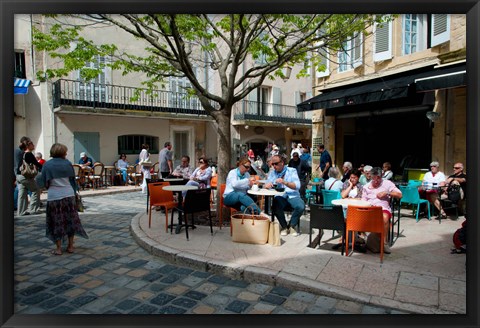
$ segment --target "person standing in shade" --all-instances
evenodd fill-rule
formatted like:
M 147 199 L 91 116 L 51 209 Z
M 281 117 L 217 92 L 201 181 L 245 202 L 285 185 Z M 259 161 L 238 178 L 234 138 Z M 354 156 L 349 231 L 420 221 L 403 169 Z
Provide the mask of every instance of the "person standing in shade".
M 141 171 L 143 175 L 143 179 L 141 187 L 142 189 L 142 193 L 146 193 L 147 185 L 146 179 L 150 179 L 151 175 L 150 171 L 151 165 L 141 165 Z M 149 149 L 149 145 L 147 144 L 142 144 L 142 150 L 139 155 L 139 163 L 143 162 L 147 162 L 147 164 L 150 160 L 149 157 L 150 155 L 148 151 Z
M 323 144 L 321 144 L 317 146 L 317 151 L 321 154 L 320 159 L 320 164 L 318 165 L 316 170 L 319 170 L 320 176 L 325 180 L 329 179 L 328 172 L 329 170 L 332 166 L 332 160 L 330 155 Z
M 351 162 L 345 161 L 342 168 L 343 172 L 343 175 L 341 180 L 343 183 L 349 179 L 352 171 L 353 166 Z
M 159 167 L 162 178 L 166 178 L 171 174 L 173 173 L 173 152 L 171 151 L 172 147 L 171 143 L 167 141 L 164 145 L 164 148 L 160 151 L 159 156 Z
M 289 160 L 288 167 L 296 168 L 299 179 L 300 179 L 301 185 L 301 186 L 299 191 L 301 196 L 304 201 L 306 200 L 305 193 L 306 195 L 306 186 L 309 179 L 310 170 L 311 170 L 310 166 L 305 162 L 301 160 L 297 152 L 292 153 L 292 159 Z
M 23 142 L 20 144 L 19 148 L 22 152 L 16 152 L 17 157 L 16 178 L 18 190 L 17 211 L 17 215 L 22 216 L 24 215 L 35 214 L 39 211 L 40 205 L 40 190 L 34 177 L 28 178 L 24 177 L 19 171 L 24 159 L 26 163 L 35 165 L 39 173 L 42 169 L 42 165 L 39 164 L 33 153 L 35 146 L 33 142 L 28 138 L 22 138 Z M 31 192 L 30 206 L 28 203 L 28 192 Z
M 391 163 L 389 162 L 384 162 L 382 168 L 382 179 L 386 180 L 390 180 L 393 181 L 393 173 L 391 170 Z
M 41 183 L 48 191 L 46 211 L 46 237 L 56 244 L 56 249 L 51 252 L 54 255 L 62 255 L 62 243 L 68 239 L 68 244 L 66 250 L 67 253 L 74 253 L 74 236 L 78 235 L 84 238 L 89 238 L 82 226 L 76 209 L 75 192 L 77 188 L 75 178 L 75 173 L 70 161 L 66 159 L 67 151 L 67 147 L 59 143 L 54 143 L 50 150 L 50 156 L 52 159 L 46 162 L 43 167 L 41 179 Z

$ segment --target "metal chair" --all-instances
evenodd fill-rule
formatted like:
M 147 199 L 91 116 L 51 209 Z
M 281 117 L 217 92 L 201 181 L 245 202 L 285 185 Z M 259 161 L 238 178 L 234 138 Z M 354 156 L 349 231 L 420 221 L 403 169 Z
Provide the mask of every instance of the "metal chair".
M 208 211 L 209 219 L 211 233 L 213 236 L 213 231 L 211 213 L 210 202 L 210 198 L 211 188 L 204 188 L 202 189 L 188 190 L 185 197 L 184 204 L 178 204 L 181 205 L 176 208 L 179 214 L 183 214 L 183 216 L 186 235 L 187 240 L 189 240 L 188 229 L 189 224 L 188 221 L 188 215 L 191 214 L 192 220 L 191 227 L 194 228 L 194 213 Z M 172 211 L 171 219 L 171 223 L 173 226 L 173 213 Z
M 88 179 L 92 186 L 92 189 L 98 188 L 103 184 L 104 164 L 99 162 L 96 162 L 93 166 L 92 170 L 89 172 Z
M 323 189 L 322 192 L 323 201 L 323 205 L 332 205 L 332 200 L 339 199 L 341 199 L 341 195 L 340 191 L 330 190 Z
M 345 230 L 346 232 L 345 220 L 342 206 L 337 205 L 329 206 L 331 205 L 311 204 L 310 209 L 310 216 L 309 239 L 309 247 L 311 247 L 312 241 L 312 228 L 320 229 L 318 244 L 320 244 L 324 229 L 341 231 L 342 235 L 342 239 L 341 244 L 342 244 L 341 253 L 343 256 L 345 245 Z
M 408 186 L 417 187 L 421 186 L 422 182 L 422 180 L 412 180 L 412 179 L 408 181 Z
M 141 171 L 141 166 L 138 164 L 134 164 L 136 165 L 130 166 L 127 169 L 127 174 L 130 178 L 130 179 L 134 181 L 134 184 L 135 186 L 140 185 L 143 179 L 143 174 Z
M 159 174 L 159 162 L 157 162 L 152 166 L 153 172 L 151 172 L 151 177 L 154 178 L 158 178 Z
M 384 247 L 385 237 L 384 228 L 382 207 L 378 206 L 353 206 L 348 206 L 346 222 L 346 256 L 352 255 L 349 252 L 349 240 L 350 232 L 352 232 L 352 236 L 355 236 L 355 233 L 362 231 L 380 234 L 380 260 L 383 264 Z M 351 244 L 353 245 L 354 239 Z M 353 247 L 352 248 L 352 254 L 353 252 Z
M 425 204 L 427 208 L 428 218 L 428 220 L 431 220 L 430 215 L 430 205 L 428 201 L 428 200 L 420 198 L 417 187 L 411 186 L 404 186 L 400 185 L 399 188 L 402 193 L 402 197 L 400 200 L 400 205 L 405 204 L 417 205 L 416 214 L 416 219 L 417 223 L 419 220 L 418 216 L 421 204 Z M 412 211 L 416 211 L 415 210 L 412 205 Z
M 148 210 L 149 216 L 149 229 L 151 226 L 151 220 L 152 208 L 157 206 L 165 209 L 165 231 L 168 232 L 168 210 L 172 208 L 172 217 L 173 215 L 173 210 L 178 207 L 178 203 L 174 201 L 173 192 L 165 190 L 163 190 L 163 186 L 167 186 L 170 184 L 167 182 L 152 182 L 146 186 L 148 186 L 148 191 L 149 195 L 150 203 Z

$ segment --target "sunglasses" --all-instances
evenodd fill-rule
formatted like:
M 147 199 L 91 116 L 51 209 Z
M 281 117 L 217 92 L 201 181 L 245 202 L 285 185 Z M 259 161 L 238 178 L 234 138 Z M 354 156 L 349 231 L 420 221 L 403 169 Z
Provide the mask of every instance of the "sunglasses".
M 280 164 L 282 162 L 272 162 L 271 164 L 275 166 Z
M 461 167 L 453 167 L 453 169 L 457 169 L 455 170 L 461 169 Z
M 201 161 L 198 162 L 201 164 L 205 164 L 205 162 Z
M 252 167 L 249 165 L 243 165 L 246 169 L 250 169 Z

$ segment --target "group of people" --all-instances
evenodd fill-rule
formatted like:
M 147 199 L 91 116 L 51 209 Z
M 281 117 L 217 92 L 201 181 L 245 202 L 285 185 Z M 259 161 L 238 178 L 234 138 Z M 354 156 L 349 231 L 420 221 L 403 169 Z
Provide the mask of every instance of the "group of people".
M 56 248 L 52 251 L 52 255 L 63 255 L 62 244 L 67 241 L 66 252 L 74 253 L 74 235 L 89 238 L 81 224 L 77 210 L 75 194 L 77 190 L 77 184 L 75 180 L 75 173 L 71 162 L 65 158 L 68 150 L 65 145 L 58 143 L 53 144 L 50 150 L 50 160 L 44 161 L 41 153 L 33 154 L 35 145 L 29 137 L 24 136 L 20 140 L 20 146 L 14 150 L 14 166 L 15 182 L 18 189 L 17 214 L 21 216 L 39 213 L 40 205 L 40 190 L 44 188 L 47 190 L 46 219 L 46 231 L 45 236 L 55 244 Z M 24 176 L 21 171 L 21 167 L 24 161 L 36 167 L 38 172 L 37 176 Z M 27 201 L 30 192 L 30 202 Z

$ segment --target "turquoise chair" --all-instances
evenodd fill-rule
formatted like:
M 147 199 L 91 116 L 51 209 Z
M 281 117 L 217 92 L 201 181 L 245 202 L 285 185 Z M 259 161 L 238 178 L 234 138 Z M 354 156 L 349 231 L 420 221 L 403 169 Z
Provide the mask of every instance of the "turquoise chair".
M 420 198 L 417 187 L 413 186 L 408 186 L 410 185 L 404 186 L 400 185 L 399 188 L 402 193 L 402 197 L 400 200 L 400 205 L 405 204 L 417 205 L 416 214 L 416 222 L 420 221 L 419 220 L 418 216 L 421 203 L 422 204 L 426 204 L 428 216 L 428 220 L 431 220 L 430 215 L 430 205 L 428 201 L 428 200 Z M 415 211 L 415 210 L 412 206 L 412 210 Z
M 409 180 L 408 182 L 408 186 L 418 187 L 421 186 L 422 182 L 422 180 Z
M 316 195 L 316 191 L 317 187 L 316 185 L 313 185 L 311 189 L 307 189 L 306 191 L 306 195 L 305 196 L 309 205 L 310 205 L 312 199 L 315 199 Z M 313 179 L 313 182 L 320 182 L 321 180 L 322 179 L 317 177 Z
M 322 191 L 323 201 L 323 205 L 327 205 L 332 206 L 332 200 L 339 199 L 341 199 L 341 195 L 340 191 L 329 190 L 323 189 Z

